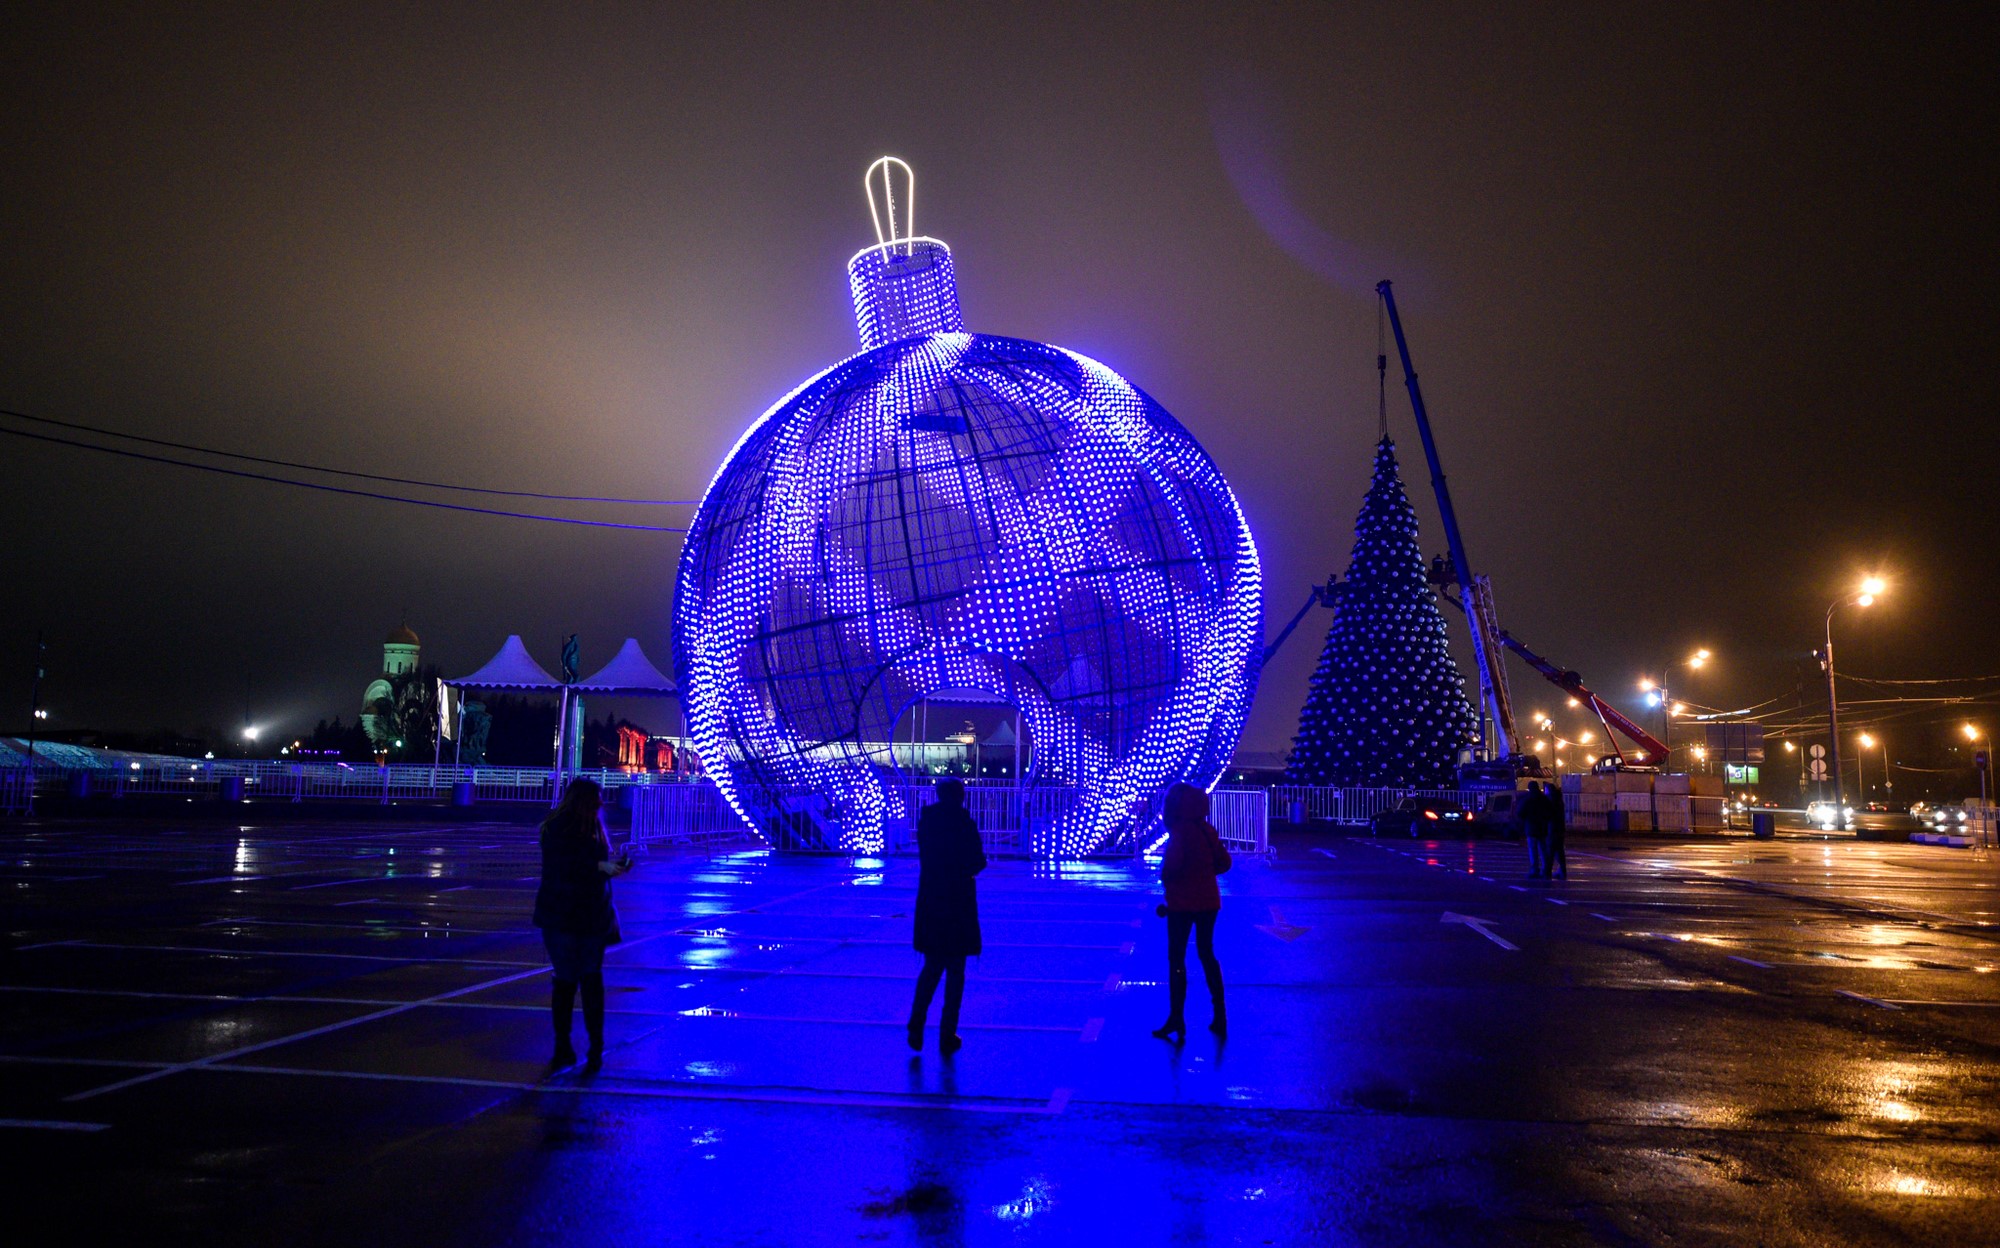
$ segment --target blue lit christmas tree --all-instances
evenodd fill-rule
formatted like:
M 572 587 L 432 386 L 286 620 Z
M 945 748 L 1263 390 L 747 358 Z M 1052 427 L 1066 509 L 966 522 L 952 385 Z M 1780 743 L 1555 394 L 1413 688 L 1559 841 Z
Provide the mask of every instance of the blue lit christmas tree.
M 1292 783 L 1345 786 L 1426 787 L 1448 784 L 1459 747 L 1475 739 L 1478 721 L 1449 648 L 1446 625 L 1425 572 L 1415 513 L 1401 482 L 1392 441 L 1384 437 L 1377 447 L 1372 483 L 1359 514 L 1349 568 L 1334 604 L 1334 618 L 1302 712 L 1288 767 Z

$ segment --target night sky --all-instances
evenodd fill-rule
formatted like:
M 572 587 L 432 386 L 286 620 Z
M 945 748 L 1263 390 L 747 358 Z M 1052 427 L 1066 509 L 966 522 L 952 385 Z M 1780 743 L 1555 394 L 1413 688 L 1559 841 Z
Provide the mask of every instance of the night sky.
M 1503 625 L 1621 699 L 1643 670 L 1707 645 L 1718 660 L 1688 691 L 1711 705 L 1754 703 L 1792 689 L 1829 600 L 1870 569 L 1894 581 L 1883 604 L 1842 621 L 1843 666 L 1872 676 L 1961 676 L 1999 671 L 1995 48 L 1972 7 L 1607 9 L 1603 6 L 1306 8 L 1008 7 L 489 5 L 11 6 L 1 28 L 0 407 L 262 455 L 509 489 L 695 498 L 745 426 L 779 396 L 857 347 L 842 265 L 872 237 L 860 178 L 887 151 L 916 166 L 918 227 L 953 246 L 969 328 L 1058 343 L 1110 363 L 1176 413 L 1230 476 L 1262 546 L 1271 633 L 1346 555 L 1376 436 L 1376 278 L 1393 277 L 1475 567 L 1493 575 Z M 447 672 L 467 672 L 516 631 L 551 668 L 559 633 L 580 632 L 587 671 L 636 634 L 664 667 L 676 539 L 450 514 L 239 481 L 0 438 L 0 727 L 24 727 L 32 635 L 47 629 L 51 727 L 272 724 L 290 736 L 357 703 L 402 612 Z M 1266 673 L 1245 746 L 1284 748 L 1327 622 L 1316 613 Z M 1429 550 L 1444 547 L 1393 364 L 1389 415 Z M 688 509 L 575 508 L 569 513 L 656 523 Z M 1516 671 L 1523 709 L 1552 702 Z

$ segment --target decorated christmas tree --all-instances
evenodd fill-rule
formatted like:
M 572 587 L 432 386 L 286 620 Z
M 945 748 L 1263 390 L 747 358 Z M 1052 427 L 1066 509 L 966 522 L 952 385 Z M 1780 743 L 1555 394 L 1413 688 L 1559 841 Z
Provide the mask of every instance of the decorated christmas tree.
M 1384 437 L 1377 447 L 1372 483 L 1359 514 L 1349 568 L 1334 602 L 1334 618 L 1304 706 L 1288 766 L 1292 783 L 1347 786 L 1424 787 L 1448 784 L 1459 747 L 1475 739 L 1477 719 L 1448 646 L 1446 625 L 1424 570 L 1416 516 L 1400 480 L 1393 442 Z

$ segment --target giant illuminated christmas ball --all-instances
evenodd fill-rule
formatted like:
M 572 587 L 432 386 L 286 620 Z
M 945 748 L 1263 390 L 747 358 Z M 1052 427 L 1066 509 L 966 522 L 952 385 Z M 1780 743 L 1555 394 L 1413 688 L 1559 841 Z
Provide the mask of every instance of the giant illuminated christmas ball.
M 906 713 L 923 701 L 1011 705 L 1025 724 L 1029 789 L 1073 791 L 1032 828 L 1033 853 L 1063 858 L 1125 846 L 1148 833 L 1142 808 L 1176 780 L 1212 786 L 1230 756 L 1255 691 L 1262 638 L 1258 555 L 1242 511 L 1215 463 L 1167 411 L 1104 364 L 1044 343 L 964 332 L 949 248 L 910 230 L 908 166 L 884 160 L 869 171 L 879 241 L 847 266 L 864 351 L 810 379 L 771 408 L 745 433 L 711 482 L 684 541 L 674 618 L 675 660 L 691 734 L 708 769 L 745 820 L 768 835 L 776 820 L 808 821 L 830 847 L 873 853 L 915 810 L 915 777 L 900 773 L 890 743 L 910 737 Z

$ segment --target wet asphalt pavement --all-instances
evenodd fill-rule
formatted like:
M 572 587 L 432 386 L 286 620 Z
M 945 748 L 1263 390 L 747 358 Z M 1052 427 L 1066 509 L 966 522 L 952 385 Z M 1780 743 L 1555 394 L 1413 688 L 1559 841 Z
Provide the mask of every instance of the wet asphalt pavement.
M 1517 846 L 1294 836 L 1227 876 L 1217 946 L 1230 984 L 1230 1036 L 1212 1038 L 1198 972 L 1190 996 L 1193 1037 L 1178 1050 L 1147 1034 L 1165 1013 L 1156 884 L 1127 863 L 1048 871 L 999 862 L 980 881 L 986 950 L 969 977 L 964 1050 L 950 1060 L 904 1047 L 914 862 L 656 854 L 615 887 L 626 938 L 607 966 L 612 1050 L 603 1073 L 536 1083 L 549 1049 L 540 943 L 526 921 L 534 884 L 532 829 L 492 825 L 71 823 L 0 824 L 8 947 L 0 980 L 0 1109 L 12 1214 L 131 1242 L 417 1244 L 2000 1244 L 2000 854 L 1850 840 L 1572 840 L 1573 880 L 1530 883 Z

